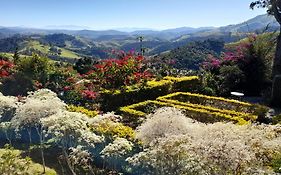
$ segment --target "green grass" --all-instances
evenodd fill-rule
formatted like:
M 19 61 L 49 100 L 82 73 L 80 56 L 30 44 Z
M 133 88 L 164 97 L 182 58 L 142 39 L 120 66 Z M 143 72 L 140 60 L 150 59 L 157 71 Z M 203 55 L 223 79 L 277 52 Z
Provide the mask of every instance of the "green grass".
M 43 54 L 50 55 L 53 53 L 48 50 L 52 47 L 49 46 L 40 44 L 39 41 L 30 41 L 25 43 L 25 46 L 23 50 L 31 49 L 35 49 L 39 51 Z M 71 51 L 64 48 L 57 47 L 55 48 L 60 49 L 62 50 L 61 55 L 58 55 L 58 57 L 73 58 L 71 59 L 79 58 L 79 57 L 76 53 Z

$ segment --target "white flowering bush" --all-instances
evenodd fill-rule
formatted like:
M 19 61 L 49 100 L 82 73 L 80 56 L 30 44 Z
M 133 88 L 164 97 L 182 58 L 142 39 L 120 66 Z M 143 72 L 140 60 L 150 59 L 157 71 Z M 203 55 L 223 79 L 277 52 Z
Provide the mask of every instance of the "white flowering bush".
M 67 158 L 69 162 L 69 163 L 72 168 L 77 174 L 81 173 L 83 174 L 87 174 L 87 172 L 92 172 L 90 173 L 95 174 L 91 164 L 92 164 L 92 161 L 91 154 L 80 145 L 76 146 L 78 147 L 73 147 L 69 148 L 70 153 L 69 154 Z
M 23 102 L 22 104 L 17 107 L 15 116 L 11 121 L 14 127 L 18 129 L 22 127 L 30 127 L 35 126 L 40 124 L 40 119 L 48 117 L 62 110 L 65 110 L 66 104 L 58 98 L 56 94 L 53 92 L 49 90 L 45 89 L 42 89 L 35 92 L 30 92 L 29 94 Z
M 11 118 L 13 116 L 14 112 L 20 103 L 19 103 L 17 98 L 16 97 L 8 96 L 4 96 L 1 92 L 0 94 L 0 120 L 1 120 L 5 117 Z
M 134 146 L 132 142 L 128 141 L 127 139 L 121 138 L 116 138 L 113 142 L 113 143 L 108 144 L 100 153 L 101 156 L 107 164 L 107 167 L 118 171 L 122 170 L 124 167 L 128 166 L 128 164 L 125 159 L 132 155 L 133 147 Z
M 68 147 L 75 147 L 78 145 L 85 145 L 94 147 L 96 143 L 100 143 L 103 141 L 103 137 L 97 135 L 90 131 L 89 127 L 88 126 L 88 117 L 85 115 L 80 113 L 64 111 L 61 111 L 51 116 L 46 118 L 42 118 L 41 121 L 46 131 L 47 136 L 49 136 L 53 138 L 58 142 L 67 148 Z
M 165 107 L 160 110 L 158 110 L 153 114 L 148 115 L 145 124 L 142 125 L 138 128 L 137 133 L 137 138 L 138 138 L 146 145 L 151 144 L 159 138 L 160 138 L 171 135 L 176 135 L 186 133 L 193 128 L 186 127 L 191 124 L 193 120 L 188 118 L 176 108 L 169 108 Z
M 102 150 L 100 154 L 101 154 L 103 158 L 119 158 L 126 155 L 127 154 L 133 149 L 133 144 L 129 141 L 123 138 L 118 138 L 114 140 L 113 143 L 111 143 L 108 145 Z
M 145 149 L 141 152 L 127 159 L 127 160 L 131 165 L 134 169 L 132 174 L 155 174 L 176 175 L 196 175 L 209 174 L 205 169 L 204 164 L 200 161 L 200 157 L 193 153 L 188 151 L 186 148 L 189 144 L 186 139 L 184 139 L 181 134 L 180 136 L 172 136 L 168 139 L 164 139 L 158 140 L 158 142 Z
M 281 139 L 280 134 L 281 129 L 280 125 L 273 126 L 267 125 L 262 125 L 258 126 L 252 125 L 241 126 L 230 123 L 223 123 L 205 124 L 196 122 L 184 117 L 180 112 L 172 108 L 165 108 L 159 110 L 138 128 L 137 136 L 144 144 L 145 150 L 126 160 L 138 169 L 142 169 L 143 173 L 158 174 L 248 174 L 254 174 L 254 172 L 265 172 L 271 170 L 266 168 L 273 156 L 281 150 Z M 166 115 L 170 119 L 162 119 Z

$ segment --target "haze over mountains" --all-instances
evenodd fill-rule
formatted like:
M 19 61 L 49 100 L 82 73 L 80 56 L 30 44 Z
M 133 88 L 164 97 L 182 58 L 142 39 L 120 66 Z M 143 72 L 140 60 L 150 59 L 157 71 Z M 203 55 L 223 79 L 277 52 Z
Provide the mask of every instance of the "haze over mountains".
M 143 46 L 145 46 L 147 55 L 153 55 L 158 54 L 172 50 L 176 48 L 184 46 L 188 43 L 194 41 L 202 41 L 210 39 L 220 40 L 227 43 L 237 41 L 247 36 L 251 32 L 261 33 L 265 31 L 274 31 L 279 29 L 279 25 L 272 16 L 264 15 L 260 15 L 242 23 L 220 27 L 199 27 L 201 28 L 184 27 L 159 31 L 143 28 L 126 28 L 115 30 L 108 30 L 98 31 L 85 29 L 87 27 L 71 26 L 48 26 L 49 29 L 40 29 L 20 27 L 0 27 L 0 52 L 4 52 L 13 53 L 16 47 L 20 48 L 20 52 L 23 54 L 28 54 L 35 51 L 39 52 L 51 57 L 77 58 L 84 56 L 92 56 L 101 58 L 106 57 L 106 54 L 102 51 L 114 49 L 127 51 L 132 50 L 139 50 L 140 45 L 137 36 L 144 36 Z M 81 28 L 85 30 L 78 30 Z
M 43 34 L 62 33 L 75 35 L 79 35 L 92 38 L 97 38 L 101 36 L 108 35 L 119 35 L 123 36 L 124 35 L 128 36 L 137 35 L 145 35 L 158 37 L 162 39 L 169 39 L 177 37 L 183 35 L 199 32 L 250 32 L 261 29 L 269 24 L 273 28 L 279 27 L 273 16 L 264 15 L 260 15 L 243 23 L 214 28 L 216 27 L 199 27 L 201 28 L 184 27 L 172 29 L 162 30 L 160 31 L 151 29 L 143 28 L 125 28 L 105 30 L 100 31 L 90 30 L 90 28 L 85 26 L 66 25 L 60 26 L 47 26 L 41 29 L 34 28 L 16 27 L 0 27 L 0 35 L 26 34 Z

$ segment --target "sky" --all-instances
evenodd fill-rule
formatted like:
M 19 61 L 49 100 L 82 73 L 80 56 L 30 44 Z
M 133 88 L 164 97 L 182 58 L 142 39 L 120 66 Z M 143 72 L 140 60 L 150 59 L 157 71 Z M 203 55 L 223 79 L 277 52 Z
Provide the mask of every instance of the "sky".
M 254 0 L 1 0 L 0 4 L 0 26 L 5 26 L 9 27 L 22 26 L 28 27 L 41 28 L 57 26 L 57 27 L 71 25 L 89 29 L 102 30 L 124 28 L 147 28 L 160 30 L 165 29 L 181 27 L 199 27 L 212 26 L 216 27 L 240 23 L 261 14 L 265 14 L 265 9 L 249 10 L 249 4 Z

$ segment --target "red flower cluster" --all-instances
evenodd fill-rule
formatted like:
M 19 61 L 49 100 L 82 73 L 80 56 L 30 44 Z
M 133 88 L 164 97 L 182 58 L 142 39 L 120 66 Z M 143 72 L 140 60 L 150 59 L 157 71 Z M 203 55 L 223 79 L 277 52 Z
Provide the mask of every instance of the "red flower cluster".
M 92 80 L 98 84 L 103 88 L 116 89 L 121 88 L 122 86 L 135 84 L 140 82 L 143 80 L 150 79 L 153 75 L 143 69 L 144 63 L 143 64 L 144 57 L 139 55 L 135 55 L 135 54 L 131 52 L 129 53 L 123 53 L 119 55 L 119 59 L 114 59 L 112 58 L 101 61 L 99 64 L 94 65 L 94 66 L 93 70 L 92 70 L 85 75 L 86 78 Z
M 12 62 L 3 60 L 0 60 L 0 78 L 6 77 L 10 75 L 11 70 L 14 66 L 14 64 Z
M 82 96 L 85 98 L 92 100 L 97 98 L 97 93 L 93 91 L 89 90 L 83 90 L 82 92 Z

